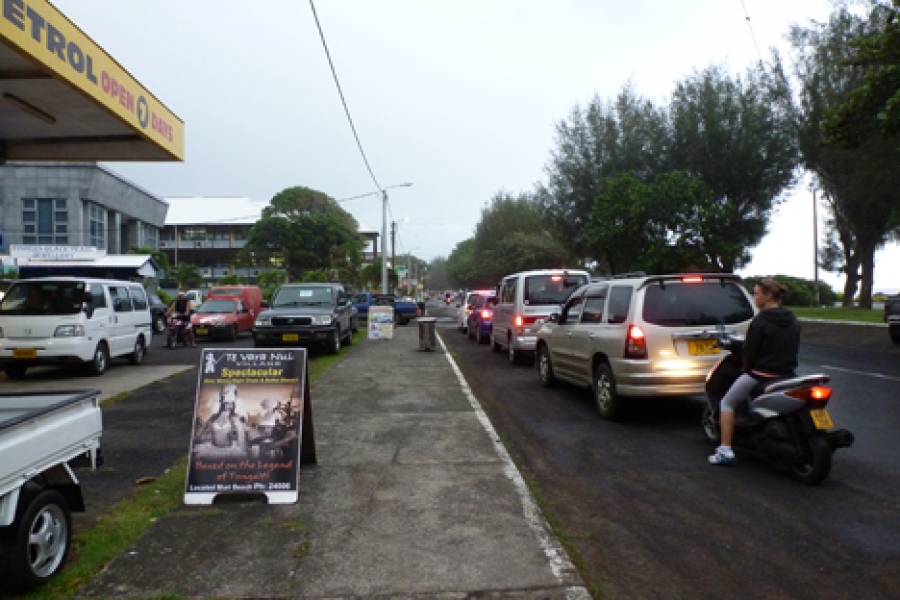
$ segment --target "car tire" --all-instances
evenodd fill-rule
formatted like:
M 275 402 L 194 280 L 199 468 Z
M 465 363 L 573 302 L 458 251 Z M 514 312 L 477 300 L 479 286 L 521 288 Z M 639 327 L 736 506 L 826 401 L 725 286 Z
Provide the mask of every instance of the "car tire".
M 353 343 L 353 337 L 354 333 L 352 329 L 352 325 L 347 331 L 347 334 L 344 340 L 344 345 L 347 346 L 351 346 Z
M 500 353 L 503 351 L 503 347 L 501 343 L 494 340 L 492 336 L 491 339 L 491 346 L 492 352 L 496 353 Z
M 342 346 L 340 329 L 339 325 L 333 330 L 331 339 L 329 345 L 329 352 L 336 355 L 340 353 Z
M 229 340 L 232 342 L 237 341 L 239 336 L 239 333 L 237 324 L 234 324 L 231 328 L 229 334 Z
M 0 529 L 0 569 L 3 573 L 2 586 L 10 591 L 21 593 L 37 588 L 55 575 L 63 568 L 70 548 L 72 532 L 70 509 L 64 497 L 57 490 L 45 489 L 35 496 L 21 515 L 8 527 Z
M 106 372 L 109 361 L 109 351 L 105 342 L 101 341 L 96 347 L 93 359 L 87 364 L 89 374 L 95 376 L 101 376 Z
M 353 318 L 351 322 L 351 337 L 357 333 L 359 331 L 358 318 Z
M 28 368 L 28 365 L 16 364 L 9 364 L 3 369 L 9 379 L 18 380 L 23 379 Z
M 518 351 L 515 349 L 511 339 L 508 339 L 507 353 L 508 357 L 509 365 L 514 366 L 519 365 L 523 363 L 522 352 Z
M 135 342 L 134 351 L 128 357 L 129 363 L 133 365 L 138 365 L 142 363 L 144 359 L 146 351 L 146 347 L 143 336 L 139 335 Z
M 163 315 L 158 315 L 154 318 L 153 325 L 154 333 L 161 334 L 165 332 L 167 327 L 166 320 Z
M 475 340 L 476 339 L 474 330 L 471 326 L 467 326 L 466 328 L 466 332 L 467 338 L 471 340 Z
M 557 381 L 553 371 L 552 361 L 549 349 L 545 344 L 539 348 L 536 362 L 539 378 L 544 388 L 551 388 L 555 386 Z
M 601 417 L 607 420 L 616 420 L 619 416 L 621 411 L 620 400 L 615 388 L 615 381 L 614 376 L 610 367 L 607 363 L 601 363 L 596 367 L 593 383 L 593 388 L 595 403 L 598 411 Z
M 478 335 L 477 336 L 477 340 L 478 344 L 483 345 L 489 343 L 490 339 L 490 335 L 484 335 L 479 331 Z
M 900 334 L 893 334 L 893 332 L 890 336 L 891 340 L 894 345 L 900 345 Z

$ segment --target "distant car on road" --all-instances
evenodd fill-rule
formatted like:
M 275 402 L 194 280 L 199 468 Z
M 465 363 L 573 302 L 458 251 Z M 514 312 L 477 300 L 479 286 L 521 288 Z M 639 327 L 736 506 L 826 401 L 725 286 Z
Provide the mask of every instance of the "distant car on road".
M 470 339 L 475 340 L 480 344 L 487 344 L 490 340 L 492 328 L 493 310 L 497 302 L 496 294 L 492 291 L 487 295 L 481 295 L 477 296 L 472 299 L 472 309 L 467 318 L 467 334 Z
M 301 283 L 281 286 L 274 294 L 269 308 L 258 315 L 253 328 L 254 346 L 258 348 L 287 345 L 323 345 L 336 355 L 344 343 L 351 344 L 353 335 L 354 305 L 340 283 Z
M 467 333 L 468 321 L 469 316 L 473 311 L 476 300 L 481 297 L 493 296 L 497 295 L 494 290 L 483 289 L 485 290 L 474 290 L 466 293 L 463 301 L 457 304 L 457 327 L 461 333 Z
M 234 342 L 242 332 L 252 331 L 254 323 L 254 317 L 244 305 L 242 301 L 236 298 L 211 298 L 200 305 L 191 317 L 191 322 L 196 338 L 226 338 Z
M 573 292 L 561 310 L 542 323 L 537 333 L 537 369 L 541 383 L 548 388 L 559 379 L 593 388 L 596 406 L 602 417 L 613 420 L 620 411 L 622 396 L 665 396 L 702 394 L 708 373 L 721 356 L 715 336 L 720 329 L 744 337 L 755 312 L 750 296 L 740 283 L 740 277 L 728 274 L 687 274 L 630 277 L 589 284 Z

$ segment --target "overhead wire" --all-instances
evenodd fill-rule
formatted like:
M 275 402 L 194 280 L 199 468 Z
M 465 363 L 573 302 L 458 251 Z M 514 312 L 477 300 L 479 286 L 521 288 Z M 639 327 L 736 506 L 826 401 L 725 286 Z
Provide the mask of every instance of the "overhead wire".
M 744 15 L 750 31 L 751 36 L 758 58 L 760 67 L 763 68 L 764 65 L 762 57 L 756 37 L 755 33 L 746 5 L 745 0 L 741 0 L 741 4 L 743 8 Z
M 370 176 L 379 191 L 383 193 L 383 189 L 375 176 L 363 147 L 351 115 L 327 44 L 322 27 L 320 23 L 314 3 L 314 0 L 309 0 L 312 12 L 329 65 L 334 80 L 348 121 L 359 151 Z

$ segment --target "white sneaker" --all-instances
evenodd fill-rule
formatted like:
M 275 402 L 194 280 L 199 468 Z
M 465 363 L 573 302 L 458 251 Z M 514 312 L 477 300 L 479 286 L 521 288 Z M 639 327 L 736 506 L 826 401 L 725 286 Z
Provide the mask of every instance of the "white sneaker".
M 715 465 L 732 465 L 735 461 L 735 456 L 732 449 L 719 446 L 714 454 L 708 457 L 709 463 Z

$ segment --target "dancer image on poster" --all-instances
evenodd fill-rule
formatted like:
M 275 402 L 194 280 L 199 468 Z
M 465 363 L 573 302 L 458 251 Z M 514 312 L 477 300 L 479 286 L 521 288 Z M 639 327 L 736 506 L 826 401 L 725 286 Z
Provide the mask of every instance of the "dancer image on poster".
M 246 423 L 246 409 L 238 394 L 237 385 L 228 383 L 222 386 L 219 396 L 218 411 L 207 420 L 200 436 L 200 443 L 195 446 L 194 450 L 198 457 L 205 458 L 222 457 L 247 458 L 248 450 Z

